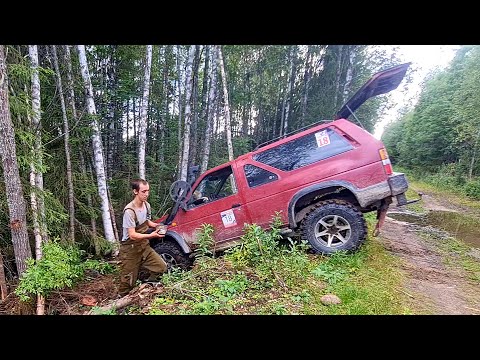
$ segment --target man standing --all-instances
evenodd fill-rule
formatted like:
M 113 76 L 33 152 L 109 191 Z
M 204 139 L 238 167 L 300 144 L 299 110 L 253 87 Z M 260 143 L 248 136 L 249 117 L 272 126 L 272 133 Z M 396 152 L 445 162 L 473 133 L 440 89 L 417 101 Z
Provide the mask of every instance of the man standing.
M 150 246 L 149 241 L 150 238 L 162 238 L 166 235 L 152 230 L 159 225 L 151 221 L 151 210 L 150 205 L 147 201 L 149 194 L 149 186 L 148 182 L 142 179 L 135 179 L 131 183 L 134 199 L 124 207 L 123 224 L 123 234 L 120 246 L 120 252 L 121 268 L 119 292 L 120 296 L 126 296 L 135 285 L 139 271 L 142 265 L 151 273 L 149 280 L 155 280 L 157 276 L 167 271 L 167 265 L 160 255 L 155 252 Z

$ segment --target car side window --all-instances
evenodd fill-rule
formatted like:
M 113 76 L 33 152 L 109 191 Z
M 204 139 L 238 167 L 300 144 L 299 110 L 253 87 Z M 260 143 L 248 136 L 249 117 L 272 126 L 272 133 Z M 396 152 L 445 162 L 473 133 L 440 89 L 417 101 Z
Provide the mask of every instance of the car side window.
M 290 141 L 254 155 L 253 160 L 269 165 L 283 171 L 291 171 L 313 163 L 339 154 L 353 149 L 354 147 L 342 136 L 330 128 L 311 133 L 294 140 Z
M 278 180 L 278 175 L 273 173 L 269 171 L 251 164 L 248 164 L 244 166 L 245 175 L 247 179 L 248 185 L 252 188 L 258 186 Z
M 189 201 L 189 207 L 193 207 L 235 194 L 237 192 L 234 177 L 231 166 L 227 166 L 206 176 L 193 191 L 191 199 Z

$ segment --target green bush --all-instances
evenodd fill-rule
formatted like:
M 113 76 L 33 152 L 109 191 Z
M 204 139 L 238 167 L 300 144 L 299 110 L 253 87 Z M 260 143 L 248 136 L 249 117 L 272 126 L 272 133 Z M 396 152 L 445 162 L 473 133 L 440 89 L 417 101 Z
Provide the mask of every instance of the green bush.
M 38 262 L 30 258 L 27 262 L 27 269 L 22 275 L 18 286 L 15 291 L 22 301 L 28 301 L 32 295 L 41 295 L 46 296 L 53 290 L 58 290 L 72 286 L 83 278 L 85 270 L 89 269 L 96 270 L 102 273 L 112 272 L 115 268 L 110 264 L 88 259 L 85 262 L 82 258 L 83 251 L 79 250 L 76 246 L 68 245 L 62 245 L 56 241 L 50 241 L 42 245 L 43 256 Z
M 468 181 L 464 187 L 464 191 L 467 196 L 474 199 L 479 200 L 480 200 L 480 180 L 476 180 L 472 181 Z

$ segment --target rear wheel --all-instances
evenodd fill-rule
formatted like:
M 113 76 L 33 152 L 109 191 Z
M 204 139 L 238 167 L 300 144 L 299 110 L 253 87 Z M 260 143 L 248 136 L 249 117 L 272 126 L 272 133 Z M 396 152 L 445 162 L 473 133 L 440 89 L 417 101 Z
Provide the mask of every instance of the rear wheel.
M 154 250 L 164 259 L 167 264 L 169 270 L 176 267 L 184 270 L 188 270 L 192 266 L 192 262 L 188 255 L 183 252 L 178 245 L 170 241 L 163 241 L 158 243 L 154 246 Z
M 365 240 L 367 232 L 366 222 L 361 212 L 351 204 L 342 200 L 328 200 L 319 203 L 307 214 L 302 222 L 302 239 L 307 240 L 316 253 L 331 254 L 341 250 L 350 251 L 355 251 Z

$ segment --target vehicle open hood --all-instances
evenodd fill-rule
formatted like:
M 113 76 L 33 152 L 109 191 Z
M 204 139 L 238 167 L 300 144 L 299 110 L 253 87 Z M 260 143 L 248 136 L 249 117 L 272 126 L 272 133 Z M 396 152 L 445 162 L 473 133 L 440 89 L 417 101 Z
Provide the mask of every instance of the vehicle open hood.
M 360 88 L 342 107 L 338 112 L 335 119 L 345 118 L 346 119 L 362 105 L 367 100 L 372 97 L 389 92 L 397 87 L 403 79 L 408 68 L 411 63 L 405 63 L 382 71 L 377 73 Z

